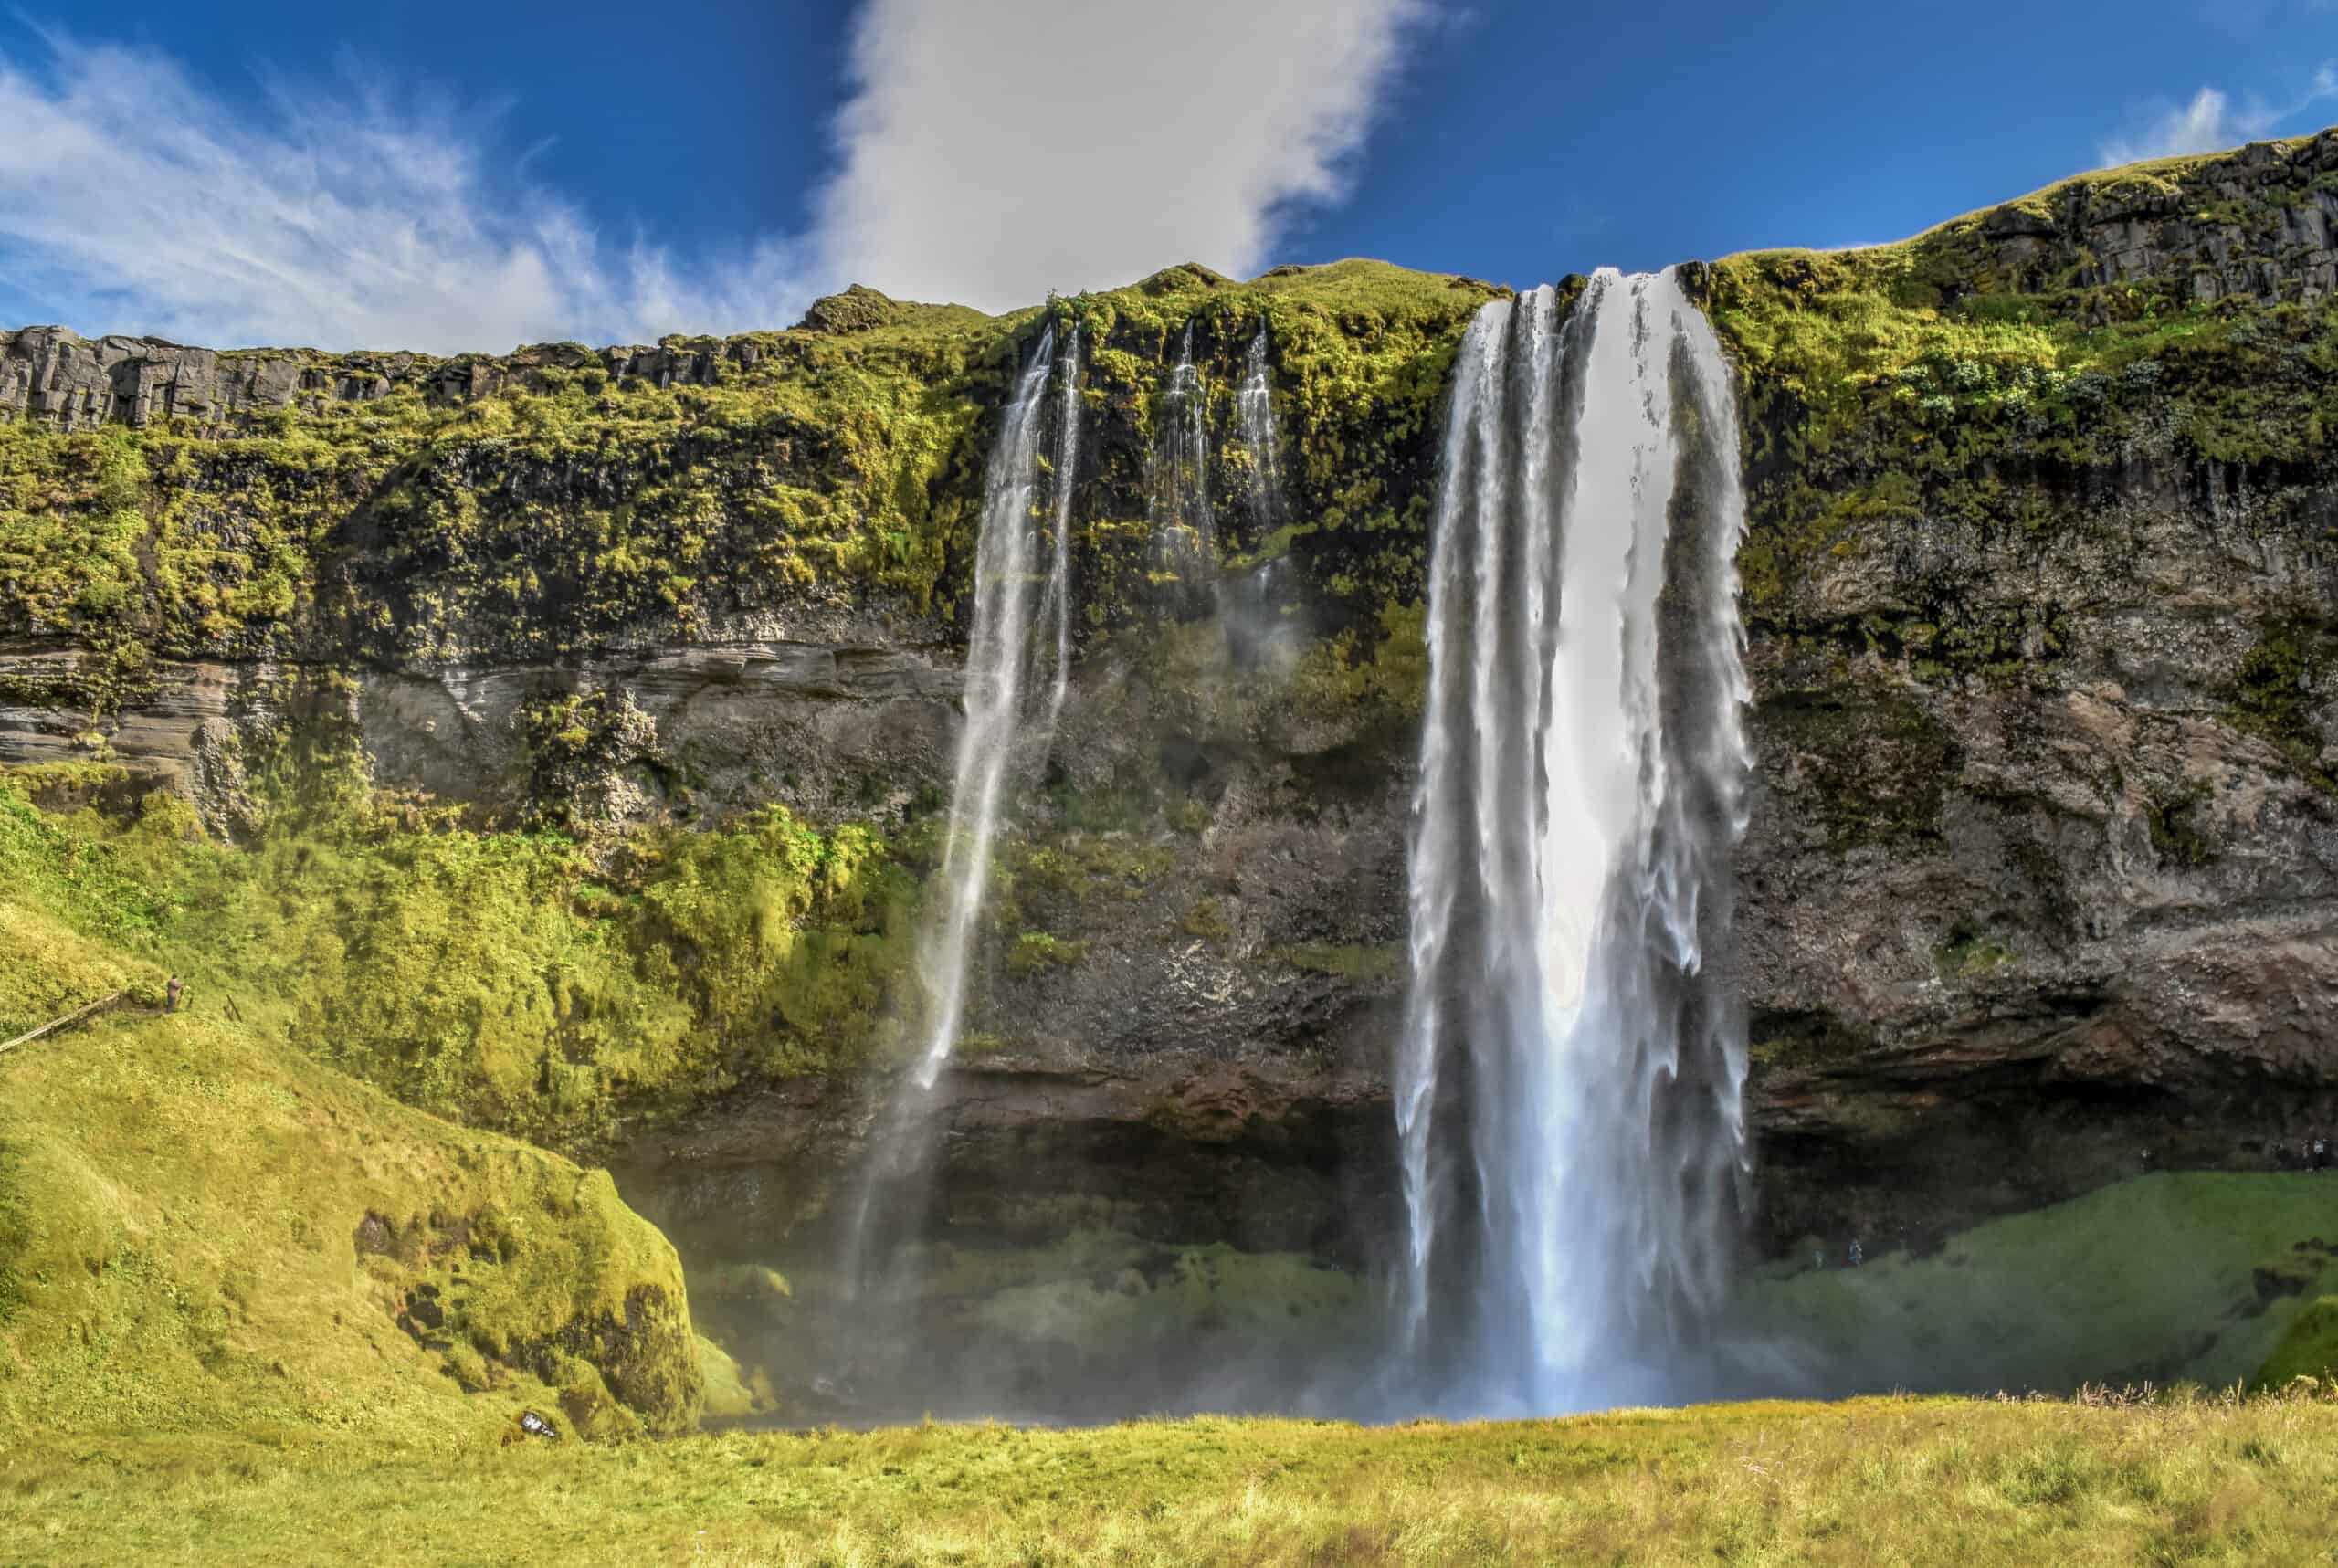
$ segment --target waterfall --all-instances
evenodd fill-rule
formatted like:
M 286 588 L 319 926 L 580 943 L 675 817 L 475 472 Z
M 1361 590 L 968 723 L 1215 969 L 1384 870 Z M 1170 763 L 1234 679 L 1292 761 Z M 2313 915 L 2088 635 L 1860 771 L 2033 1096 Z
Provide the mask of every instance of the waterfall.
M 1051 613 L 1054 637 L 1054 662 L 1045 724 L 1046 732 L 1051 737 L 1068 693 L 1071 650 L 1069 576 L 1071 509 L 1079 453 L 1079 409 L 1081 387 L 1080 331 L 1076 324 L 1069 336 L 1067 368 L 1060 380 L 1060 405 L 1057 452 L 1050 465 L 1054 493 L 1051 563 L 1044 610 Z
M 1194 599 L 1216 565 L 1216 520 L 1208 492 L 1208 445 L 1206 400 L 1193 357 L 1194 325 L 1189 320 L 1183 331 L 1179 353 L 1165 386 L 1151 492 L 1152 532 L 1160 569 L 1183 585 L 1182 597 Z
M 919 1089 L 931 1089 L 952 1052 L 962 1020 L 969 950 L 984 901 L 1006 778 L 1018 747 L 1047 744 L 1065 697 L 1069 653 L 1069 512 L 1078 437 L 1079 334 L 1074 329 L 1063 376 L 1062 416 L 1053 466 L 1054 496 L 1051 560 L 1035 617 L 1032 589 L 1037 539 L 1040 430 L 1044 395 L 1057 358 L 1054 327 L 1048 328 L 1021 374 L 986 469 L 976 549 L 973 618 L 964 683 L 964 719 L 956 752 L 950 823 L 943 863 L 941 916 L 925 931 L 919 967 L 928 993 L 928 1037 L 914 1075 Z M 1047 660 L 1032 637 L 1034 620 L 1053 618 L 1051 684 L 1042 723 L 1026 730 L 1021 714 L 1026 668 Z
M 1710 327 L 1670 275 L 1600 273 L 1564 319 L 1552 289 L 1485 305 L 1468 330 L 1456 367 L 1434 533 L 1427 631 L 1430 666 L 1410 855 L 1410 989 L 1395 1066 L 1395 1100 L 1409 1236 L 1401 1275 L 1400 1327 L 1428 1398 L 1473 1412 L 1550 1411 L 1673 1395 L 1721 1293 L 1744 1174 L 1743 1021 L 1731 974 L 1732 850 L 1743 827 L 1745 689 L 1733 560 L 1743 523 L 1730 376 Z
M 1250 505 L 1259 533 L 1263 537 L 1280 523 L 1282 512 L 1279 447 L 1271 396 L 1271 380 L 1268 359 L 1269 343 L 1267 324 L 1262 321 L 1246 353 L 1244 378 L 1237 392 L 1237 405 L 1242 436 L 1252 463 Z

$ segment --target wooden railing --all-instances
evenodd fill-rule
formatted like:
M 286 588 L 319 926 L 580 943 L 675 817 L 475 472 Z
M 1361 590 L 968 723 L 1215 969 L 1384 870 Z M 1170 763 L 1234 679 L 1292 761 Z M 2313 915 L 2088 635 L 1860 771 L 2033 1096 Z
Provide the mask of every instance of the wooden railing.
M 126 989 L 118 991 L 1 1044 L 0 1053 L 5 1053 L 18 1047 L 74 1026 L 122 1004 L 130 994 Z

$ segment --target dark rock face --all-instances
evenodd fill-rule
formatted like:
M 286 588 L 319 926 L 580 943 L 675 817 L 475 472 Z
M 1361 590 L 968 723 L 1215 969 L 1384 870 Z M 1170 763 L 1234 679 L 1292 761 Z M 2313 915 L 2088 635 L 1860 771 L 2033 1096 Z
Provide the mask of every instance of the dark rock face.
M 230 354 L 146 338 L 110 336 L 92 342 L 59 327 L 31 327 L 0 336 L 0 411 L 54 422 L 68 430 L 117 422 L 138 426 L 180 415 L 204 419 L 221 418 L 244 410 L 287 407 L 303 389 L 353 401 L 387 390 L 387 377 L 335 377 L 330 384 L 312 384 L 303 357 L 296 353 Z M 414 363 L 414 355 L 395 355 L 390 367 L 402 373 Z
M 2330 786 L 2333 712 L 2326 688 L 2305 690 L 2290 734 L 2255 724 L 2246 701 L 2271 625 L 2293 611 L 2318 625 L 2338 603 L 2322 530 L 2280 490 L 2203 493 L 2172 466 L 2141 465 L 2090 499 L 2086 537 L 2051 542 L 1938 535 L 1803 587 L 1844 623 L 1955 595 L 1966 618 L 2051 615 L 2056 652 L 2027 660 L 2014 679 L 1923 678 L 1903 660 L 1825 649 L 1802 637 L 1754 637 L 1760 789 L 1743 858 L 1747 993 L 1755 1011 L 1757 1115 L 1779 1174 L 1846 1158 L 1873 1173 L 1870 1224 L 1939 1223 L 1973 1201 L 2007 1207 L 2158 1162 L 2248 1164 L 2330 1118 L 2338 1067 L 2338 795 Z M 1806 1223 L 1784 1180 L 1769 1184 L 1775 1237 L 1848 1222 L 1821 1205 Z
M 2321 179 L 2338 168 L 2338 137 L 2326 133 L 2301 143 L 2257 143 L 2217 161 L 2199 176 L 2183 183 L 2153 180 L 2143 171 L 2105 185 L 2080 184 L 1992 210 L 1980 225 L 1997 263 L 2017 283 L 2032 287 L 2077 267 L 2077 282 L 2093 286 L 2173 279 L 2192 300 L 2316 301 L 2338 292 L 2338 194 Z M 2270 212 L 2276 218 L 2270 234 L 2245 220 Z
M 140 427 L 184 416 L 207 426 L 300 404 L 360 403 L 384 396 L 396 385 L 415 384 L 441 402 L 485 395 L 508 381 L 543 369 L 603 368 L 616 378 L 633 378 L 658 386 L 711 384 L 722 360 L 751 365 L 761 350 L 752 342 L 616 346 L 595 352 L 574 344 L 535 345 L 501 357 L 461 356 L 449 360 L 409 353 L 326 354 L 293 350 L 219 351 L 179 345 L 156 338 L 111 335 L 91 342 L 62 327 L 36 326 L 0 334 L 0 416 L 41 419 L 69 430 L 116 423 Z

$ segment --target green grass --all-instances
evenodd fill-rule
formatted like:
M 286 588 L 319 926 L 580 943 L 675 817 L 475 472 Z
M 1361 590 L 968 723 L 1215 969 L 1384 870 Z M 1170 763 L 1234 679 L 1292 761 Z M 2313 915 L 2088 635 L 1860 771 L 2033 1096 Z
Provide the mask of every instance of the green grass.
M 449 1127 L 219 1018 L 184 1014 L 119 1014 L 0 1056 L 0 1430 L 83 1433 L 231 1432 L 272 1441 L 322 1431 L 443 1447 L 498 1427 L 531 1402 L 607 1434 L 686 1428 L 695 1413 L 700 1378 L 679 1260 L 663 1237 L 621 1205 L 608 1176 L 501 1138 Z M 417 1300 L 433 1303 L 443 1322 L 400 1326 Z
M 688 1429 L 705 1378 L 728 1363 L 693 1341 L 680 1262 L 664 1237 L 624 1206 L 607 1173 L 414 1110 L 284 1044 L 266 992 L 246 988 L 247 1018 L 236 1016 L 217 970 L 201 971 L 187 1008 L 158 1014 L 165 963 L 184 973 L 200 925 L 216 940 L 221 917 L 184 885 L 217 868 L 184 806 L 157 795 L 130 826 L 48 816 L 0 780 L 0 1033 L 12 1035 L 111 991 L 129 989 L 134 1005 L 0 1056 L 0 1429 L 83 1433 L 209 1431 L 261 1436 L 327 1430 L 443 1444 L 500 1427 L 522 1403 L 561 1411 L 576 1430 L 602 1437 Z M 418 910 L 397 929 L 434 929 Z M 735 1368 L 717 1384 L 735 1405 Z
M 1827 1347 L 1852 1369 L 1887 1369 L 1908 1386 L 2067 1390 L 2084 1381 L 2235 1384 L 2256 1373 L 2330 1265 L 2332 1253 L 2313 1242 L 2338 1243 L 2338 1175 L 2184 1173 L 2135 1177 L 2065 1204 L 1991 1222 L 1958 1235 L 1933 1257 L 1880 1256 L 1862 1268 L 1794 1269 L 1794 1259 L 1755 1274 L 1743 1294 L 1748 1318 L 1792 1340 Z M 2260 1268 L 2291 1289 L 2267 1297 L 2257 1286 Z
M 426 1561 L 512 1565 L 657 1563 L 883 1568 L 944 1563 L 973 1568 L 1090 1563 L 1163 1568 L 1204 1564 L 1579 1564 L 2102 1565 L 2325 1562 L 2338 1515 L 2338 1404 L 2298 1397 L 2248 1401 L 2021 1403 L 1869 1399 L 1835 1406 L 1759 1405 L 1513 1424 L 1361 1428 L 1344 1424 L 1211 1418 L 1066 1431 L 976 1426 L 718 1437 L 602 1450 L 536 1443 L 420 1453 L 370 1440 L 284 1447 L 145 1442 L 15 1445 L 0 1452 L 0 1558 L 28 1564 Z

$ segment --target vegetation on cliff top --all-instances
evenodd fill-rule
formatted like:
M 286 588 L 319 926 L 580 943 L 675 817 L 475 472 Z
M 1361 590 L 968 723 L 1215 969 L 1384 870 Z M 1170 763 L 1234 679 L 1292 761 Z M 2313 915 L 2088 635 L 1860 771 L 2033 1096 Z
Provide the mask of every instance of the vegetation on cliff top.
M 573 1445 L 471 1449 L 462 1464 L 370 1445 L 263 1449 L 159 1444 L 17 1447 L 0 1455 L 0 1545 L 35 1560 L 291 1563 L 416 1555 L 519 1564 L 673 1560 L 731 1565 L 923 1563 L 1177 1565 L 1197 1563 L 1463 1565 L 1522 1563 L 1930 1564 L 2306 1562 L 2325 1552 L 2338 1471 L 2338 1404 L 2295 1395 L 2281 1399 L 1973 1403 L 1935 1398 L 1690 1408 L 1526 1423 L 1361 1428 L 1342 1423 L 1210 1418 L 1072 1431 L 984 1426 L 726 1436 L 594 1452 Z
M 875 607 L 947 612 L 969 561 L 987 410 L 995 409 L 1041 310 L 993 319 L 959 309 L 904 306 L 860 289 L 812 326 L 729 340 L 669 340 L 669 354 L 701 365 L 700 379 L 661 384 L 569 346 L 477 362 L 469 383 L 422 361 L 368 402 L 313 400 L 213 426 L 181 418 L 67 434 L 37 423 L 0 424 L 0 633 L 68 637 L 94 652 L 71 690 L 16 695 L 104 713 L 135 694 L 153 657 L 285 655 L 308 650 L 411 663 L 562 656 L 620 638 L 700 637 L 761 616 L 785 625 Z M 1302 535 L 1362 536 L 1322 560 L 1331 590 L 1362 597 L 1416 586 L 1437 404 L 1453 342 L 1488 287 L 1362 261 L 1231 283 L 1195 268 L 1049 307 L 1090 330 L 1087 407 L 1099 426 L 1081 475 L 1079 568 L 1094 624 L 1122 620 L 1148 601 L 1143 486 L 1153 411 L 1184 322 L 1197 321 L 1213 427 L 1229 430 L 1242 353 L 1260 321 L 1269 323 L 1286 437 L 1292 527 L 1270 542 L 1240 508 L 1228 508 L 1230 553 L 1281 552 Z M 1233 442 L 1216 482 L 1237 495 L 1250 457 Z
M 2283 506 L 2282 489 L 2328 472 L 2338 418 L 2338 331 L 2328 299 L 2304 300 L 2291 213 L 2327 190 L 2338 133 L 2275 146 L 2261 165 L 2230 153 L 2179 159 L 2092 174 L 1893 245 L 1844 252 L 1771 251 L 1732 257 L 1707 269 L 1709 309 L 1745 372 L 1751 528 L 1740 562 L 1750 618 L 1782 637 L 1809 631 L 1911 658 L 1916 674 L 2012 677 L 2061 652 L 2055 605 L 1962 605 L 1949 584 L 1939 601 L 1867 610 L 1847 629 L 1811 594 L 1823 557 L 1904 555 L 1918 540 L 1984 542 L 2021 557 L 2061 548 L 2092 526 L 2093 479 L 2159 459 L 2227 477 Z M 2090 247 L 2117 242 L 2147 258 L 2133 276 Z M 2195 285 L 2200 275 L 2248 278 L 2240 291 Z

